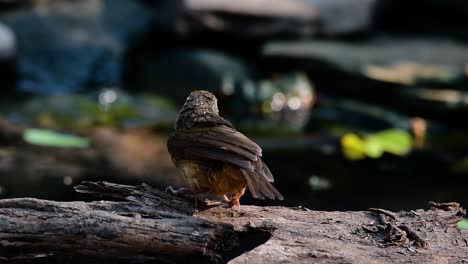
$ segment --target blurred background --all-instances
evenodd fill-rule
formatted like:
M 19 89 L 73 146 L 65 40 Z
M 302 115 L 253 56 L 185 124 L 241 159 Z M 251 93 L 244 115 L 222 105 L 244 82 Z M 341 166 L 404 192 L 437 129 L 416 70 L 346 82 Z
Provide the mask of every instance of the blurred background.
M 85 199 L 72 190 L 82 180 L 101 180 L 129 184 L 146 183 L 163 188 L 168 186 L 181 187 L 185 184 L 173 166 L 166 148 L 166 139 L 172 128 L 178 110 L 190 92 L 199 89 L 209 90 L 217 95 L 222 115 L 264 148 L 264 159 L 276 178 L 275 185 L 285 196 L 284 202 L 252 200 L 248 194 L 241 202 L 245 204 L 301 206 L 319 210 L 359 210 L 376 207 L 398 210 L 425 207 L 428 201 L 468 203 L 466 192 L 468 180 L 468 54 L 468 2 L 463 0 L 236 0 L 0 0 L 0 198 L 34 197 L 58 200 Z

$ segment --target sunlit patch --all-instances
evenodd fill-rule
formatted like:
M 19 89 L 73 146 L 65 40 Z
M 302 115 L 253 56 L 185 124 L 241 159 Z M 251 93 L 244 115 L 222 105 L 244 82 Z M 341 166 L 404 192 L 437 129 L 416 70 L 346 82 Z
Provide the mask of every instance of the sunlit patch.
M 287 103 L 288 107 L 292 110 L 298 110 L 301 106 L 301 101 L 299 97 L 295 96 L 294 96 L 290 98 L 289 98 Z
M 267 100 L 273 92 L 275 88 L 270 81 L 264 80 L 260 82 L 258 90 L 258 97 L 262 100 Z
M 452 82 L 458 79 L 461 74 L 462 74 L 458 68 L 449 66 L 439 65 L 424 64 L 409 62 L 401 62 L 390 65 L 366 65 L 363 70 L 363 74 L 369 78 L 382 81 L 395 83 L 399 83 L 407 85 L 413 85 L 419 82 L 430 81 L 436 81 L 446 83 Z
M 227 96 L 233 95 L 235 90 L 235 84 L 233 76 L 229 75 L 230 74 L 225 74 L 222 79 L 222 83 L 221 88 L 222 93 Z
M 284 106 L 286 99 L 285 95 L 282 93 L 278 92 L 273 95 L 271 103 L 271 107 L 272 111 L 281 111 Z
M 463 219 L 457 223 L 457 227 L 461 230 L 468 230 L 468 219 L 464 218 L 466 219 Z
M 459 91 L 452 89 L 444 89 L 422 88 L 411 88 L 413 89 L 402 90 L 403 94 L 411 96 L 419 99 L 441 103 L 445 103 L 447 106 L 452 107 L 457 106 L 461 104 L 468 104 L 468 92 Z
M 252 81 L 246 80 L 248 81 L 244 81 L 242 85 L 242 88 L 244 92 L 248 97 L 253 98 L 255 97 L 256 89 L 255 83 L 252 82 Z
M 0 37 L 2 45 L 1 53 L 0 54 L 0 58 L 7 58 L 14 55 L 16 52 L 16 44 L 17 46 L 15 35 L 12 30 L 8 27 L 2 24 L 0 24 Z
M 99 94 L 99 99 L 98 97 L 99 103 L 106 111 L 109 107 L 109 105 L 115 102 L 118 96 L 117 92 L 113 89 L 106 89 Z
M 314 175 L 309 178 L 309 185 L 313 191 L 318 191 L 327 190 L 331 188 L 332 186 L 331 182 L 328 179 Z
M 68 186 L 72 184 L 73 182 L 73 180 L 71 176 L 65 176 L 64 178 L 63 176 L 63 181 L 64 185 L 67 185 Z

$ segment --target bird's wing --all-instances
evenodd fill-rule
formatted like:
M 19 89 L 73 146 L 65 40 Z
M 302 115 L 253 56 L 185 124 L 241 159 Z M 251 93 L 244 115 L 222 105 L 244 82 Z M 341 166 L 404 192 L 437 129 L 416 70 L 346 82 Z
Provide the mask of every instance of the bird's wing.
M 262 149 L 254 142 L 241 133 L 237 131 L 232 127 L 224 125 L 205 128 L 193 128 L 189 131 L 181 130 L 175 131 L 170 137 L 168 141 L 168 148 L 174 158 L 179 159 L 200 159 L 217 160 L 230 163 L 238 166 L 244 169 L 248 172 L 252 172 L 258 169 L 263 170 L 264 165 L 260 158 L 262 154 Z M 266 174 L 264 177 L 273 182 L 273 177 L 268 169 L 266 169 Z
M 255 143 L 231 127 L 225 126 L 217 126 L 206 128 L 193 128 L 188 131 L 184 130 L 177 130 L 171 135 L 168 141 L 168 148 L 172 156 L 178 159 L 209 159 L 222 161 L 232 163 L 248 170 L 253 170 L 253 162 L 257 160 L 261 155 L 261 148 Z
M 248 187 L 254 197 L 262 199 L 266 198 L 283 200 L 283 197 L 271 183 L 274 179 L 272 174 L 261 158 L 262 152 L 260 147 L 241 133 L 237 131 L 232 127 L 223 125 L 206 128 L 193 128 L 189 131 L 183 130 L 177 130 L 168 138 L 168 149 L 173 159 L 200 160 L 212 160 L 226 162 L 238 166 L 241 172 L 246 179 Z

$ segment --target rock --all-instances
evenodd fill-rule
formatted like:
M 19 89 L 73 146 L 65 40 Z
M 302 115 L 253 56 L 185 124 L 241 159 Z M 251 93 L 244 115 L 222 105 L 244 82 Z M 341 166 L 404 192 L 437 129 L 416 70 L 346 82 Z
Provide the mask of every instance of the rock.
M 50 4 L 13 12 L 2 16 L 2 21 L 14 31 L 18 38 L 19 80 L 19 91 L 36 93 L 51 93 L 81 90 L 85 87 L 89 87 L 105 85 L 115 85 L 119 83 L 122 66 L 122 59 L 132 35 L 143 32 L 150 19 L 151 15 L 138 1 L 111 0 L 87 0 L 83 1 L 68 1 L 64 2 L 52 1 Z
M 303 67 L 309 69 L 317 68 L 328 65 L 340 71 L 364 76 L 368 78 L 391 83 L 396 83 L 408 85 L 427 84 L 449 84 L 463 80 L 465 67 L 468 60 L 468 46 L 450 40 L 415 38 L 388 38 L 380 37 L 360 44 L 332 41 L 275 42 L 270 43 L 264 46 L 263 53 L 267 58 L 285 58 L 305 62 Z
M 219 95 L 224 82 L 229 82 L 242 83 L 252 80 L 254 74 L 244 61 L 224 53 L 212 50 L 204 49 L 190 49 L 176 49 L 158 53 L 146 54 L 145 59 L 141 61 L 140 70 L 134 71 L 137 75 L 132 82 L 142 90 L 167 96 L 181 104 L 183 103 L 190 92 L 194 90 L 209 90 Z
M 353 100 L 345 99 L 339 99 L 332 97 L 327 97 L 322 94 L 321 99 L 314 110 L 313 116 L 311 119 L 309 130 L 316 131 L 326 130 L 327 134 L 340 136 L 345 133 L 356 131 L 358 127 L 360 132 L 364 131 L 366 132 L 373 131 L 373 132 L 390 128 L 395 128 L 405 130 L 409 130 L 411 121 L 410 117 L 375 105 L 368 104 Z
M 244 36 L 260 38 L 283 35 L 293 36 L 340 35 L 368 31 L 371 26 L 373 11 L 376 0 L 286 0 L 273 2 L 266 0 L 243 0 L 239 1 L 221 0 L 182 0 L 178 1 L 158 1 L 158 5 L 155 11 L 161 25 L 186 34 L 195 34 L 199 32 L 220 32 Z
M 332 96 L 352 98 L 364 102 L 376 105 L 411 116 L 416 116 L 428 119 L 453 128 L 466 128 L 466 123 L 460 122 L 468 112 L 463 89 L 467 82 L 468 45 L 448 39 L 380 37 L 362 42 L 314 41 L 290 42 L 272 42 L 264 46 L 263 51 L 265 58 L 264 65 L 271 67 L 275 70 L 280 67 L 287 68 L 295 67 L 306 71 L 316 85 L 318 91 Z
M 178 104 L 182 105 L 189 93 L 194 90 L 208 90 L 214 93 L 220 102 L 221 113 L 240 126 L 260 129 L 259 120 L 266 121 L 269 130 L 272 125 L 295 130 L 301 129 L 308 121 L 309 113 L 315 98 L 312 85 L 304 74 L 293 73 L 275 76 L 270 79 L 263 79 L 258 72 L 247 65 L 243 60 L 218 51 L 203 49 L 186 49 L 180 48 L 161 53 L 150 54 L 145 56 L 146 60 L 138 60 L 142 62 L 141 69 L 134 71 L 137 75 L 133 82 L 144 91 L 166 96 L 175 100 Z

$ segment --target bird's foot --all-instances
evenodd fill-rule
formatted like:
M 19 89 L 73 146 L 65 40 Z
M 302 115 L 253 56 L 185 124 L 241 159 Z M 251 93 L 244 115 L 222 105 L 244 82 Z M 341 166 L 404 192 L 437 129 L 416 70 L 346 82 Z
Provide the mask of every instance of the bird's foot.
M 233 209 L 237 211 L 237 213 L 240 213 L 240 201 L 239 201 L 242 196 L 245 192 L 245 187 L 238 192 L 234 194 L 231 198 L 230 203 Z
M 237 211 L 237 213 L 240 213 L 240 205 L 239 198 L 235 197 L 233 197 L 230 202 L 231 208 Z
M 235 203 L 233 199 L 233 198 L 226 196 L 228 195 L 223 195 L 222 197 L 221 195 L 222 201 L 220 201 L 220 204 L 224 205 L 223 206 L 223 207 L 228 208 L 235 208 Z M 238 205 L 238 202 L 237 203 Z

